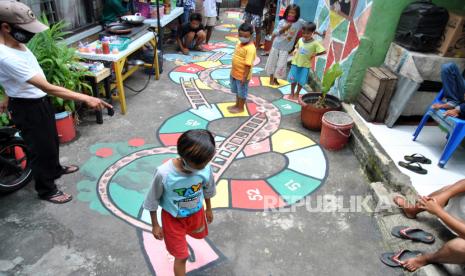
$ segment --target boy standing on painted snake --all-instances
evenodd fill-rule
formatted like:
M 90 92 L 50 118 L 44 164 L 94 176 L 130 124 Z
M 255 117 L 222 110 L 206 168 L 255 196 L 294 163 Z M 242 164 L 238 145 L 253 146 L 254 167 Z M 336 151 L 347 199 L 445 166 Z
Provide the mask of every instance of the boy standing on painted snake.
M 252 69 L 254 61 L 256 57 L 256 49 L 252 40 L 253 34 L 253 26 L 248 23 L 244 23 L 238 28 L 239 36 L 239 41 L 236 46 L 233 56 L 230 82 L 231 92 L 236 94 L 236 104 L 228 107 L 229 112 L 234 113 L 243 113 L 248 94 L 248 85 L 252 75 Z
M 177 144 L 178 158 L 171 159 L 157 168 L 151 187 L 142 206 L 150 212 L 153 236 L 157 239 L 165 241 L 167 251 L 175 258 L 174 265 L 174 275 L 179 276 L 184 276 L 186 272 L 186 261 L 189 256 L 186 235 L 199 239 L 205 238 L 208 234 L 208 228 L 207 223 L 213 222 L 213 216 L 210 199 L 216 194 L 215 182 L 209 162 L 213 158 L 216 148 L 213 135 L 208 130 L 189 130 L 181 135 Z M 161 216 L 162 226 L 160 226 L 157 216 L 158 205 L 162 208 Z M 204 210 L 203 201 L 205 200 L 206 210 Z

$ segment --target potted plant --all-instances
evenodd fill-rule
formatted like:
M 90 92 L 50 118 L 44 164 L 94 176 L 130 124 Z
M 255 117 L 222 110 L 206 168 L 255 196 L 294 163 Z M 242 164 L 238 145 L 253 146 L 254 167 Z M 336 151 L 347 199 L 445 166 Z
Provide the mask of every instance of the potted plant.
M 41 15 L 40 21 L 48 26 L 49 29 L 34 36 L 27 46 L 33 52 L 42 68 L 47 79 L 50 83 L 61 86 L 73 91 L 82 91 L 84 90 L 91 91 L 91 87 L 83 80 L 88 72 L 87 70 L 75 70 L 82 67 L 79 64 L 75 48 L 69 47 L 64 42 L 64 37 L 70 33 L 63 30 L 68 26 L 63 20 L 53 25 L 49 25 L 47 18 Z M 58 135 L 62 143 L 71 141 L 75 136 L 75 126 L 74 119 L 75 105 L 74 101 L 66 100 L 53 96 L 51 96 L 52 103 L 55 109 L 56 115 Z
M 3 127 L 11 125 L 10 118 L 7 112 L 4 112 L 0 114 L 0 127 Z M 0 102 L 2 102 L 6 94 L 2 86 L 0 86 Z
M 343 73 L 339 63 L 335 63 L 324 74 L 321 84 L 318 79 L 315 79 L 316 82 L 314 86 L 316 91 L 320 90 L 322 92 L 313 92 L 305 94 L 298 102 L 302 105 L 301 114 L 301 119 L 304 127 L 311 130 L 320 130 L 322 125 L 322 118 L 324 114 L 329 111 L 341 110 L 342 106 L 340 100 L 336 97 L 328 94 L 328 93 L 334 85 L 336 81 Z

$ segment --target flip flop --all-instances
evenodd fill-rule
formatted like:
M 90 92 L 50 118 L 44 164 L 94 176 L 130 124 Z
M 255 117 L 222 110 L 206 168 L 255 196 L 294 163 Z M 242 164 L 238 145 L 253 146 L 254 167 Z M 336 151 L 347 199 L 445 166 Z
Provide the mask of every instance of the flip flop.
M 423 242 L 424 243 L 429 244 L 434 243 L 435 239 L 435 238 L 432 234 L 425 231 L 419 228 L 413 228 L 406 226 L 397 226 L 392 228 L 391 233 L 393 236 L 404 239 L 409 239 L 413 241 Z
M 409 259 L 417 257 L 417 256 L 422 254 L 423 253 L 419 251 L 415 251 L 405 250 L 405 249 L 396 253 L 392 252 L 384 253 L 381 255 L 380 260 L 386 265 L 392 267 L 403 267 L 402 261 L 403 262 L 404 262 Z
M 63 192 L 58 190 L 56 193 L 50 196 L 46 197 L 40 197 L 41 200 L 43 200 L 56 204 L 63 204 L 68 202 L 72 200 L 73 198 L 72 196 Z M 59 198 L 64 196 L 68 196 L 65 199 L 61 200 Z
M 427 170 L 424 169 L 419 163 L 411 162 L 407 163 L 402 161 L 400 161 L 398 162 L 399 166 L 403 167 L 411 171 L 419 174 L 423 174 L 425 175 L 427 174 Z
M 430 164 L 432 163 L 431 160 L 420 154 L 416 153 L 409 155 L 404 156 L 405 161 L 414 162 L 425 164 Z
M 78 171 L 79 171 L 79 166 L 74 165 L 70 165 L 68 166 L 62 166 L 62 174 L 69 174 L 74 173 Z

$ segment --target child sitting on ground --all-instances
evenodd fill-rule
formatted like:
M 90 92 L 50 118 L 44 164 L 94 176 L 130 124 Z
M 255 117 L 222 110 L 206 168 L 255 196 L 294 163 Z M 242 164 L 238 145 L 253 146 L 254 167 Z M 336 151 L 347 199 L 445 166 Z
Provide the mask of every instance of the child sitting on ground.
M 165 241 L 167 251 L 175 258 L 174 265 L 174 275 L 185 275 L 186 267 L 186 261 L 189 256 L 186 235 L 199 239 L 205 238 L 208 234 L 207 222 L 213 222 L 213 216 L 210 199 L 215 195 L 216 189 L 211 167 L 209 163 L 215 153 L 215 141 L 213 136 L 208 130 L 189 130 L 181 135 L 177 144 L 177 150 L 180 157 L 170 160 L 157 168 L 151 187 L 144 202 L 144 208 L 150 211 L 152 226 L 152 233 L 156 239 Z M 158 223 L 157 212 L 159 204 L 162 209 L 161 216 L 162 226 Z M 203 202 L 205 198 L 206 210 L 204 211 Z
M 246 102 L 248 94 L 248 85 L 252 75 L 252 68 L 256 55 L 256 49 L 252 40 L 253 34 L 253 26 L 248 23 L 244 23 L 238 28 L 239 36 L 239 41 L 236 46 L 233 56 L 230 82 L 231 92 L 236 94 L 236 102 L 234 106 L 230 106 L 228 109 L 231 113 L 240 113 L 244 111 L 244 106 Z
M 315 56 L 324 54 L 326 53 L 324 47 L 317 41 L 313 39 L 313 35 L 316 29 L 316 25 L 313 23 L 306 23 L 302 28 L 302 36 L 299 40 L 294 51 L 291 68 L 288 76 L 288 80 L 291 84 L 291 99 L 299 99 L 299 94 L 302 88 L 308 81 L 308 77 L 311 65 L 311 61 Z M 296 83 L 298 85 L 296 93 L 295 91 Z
M 274 40 L 272 46 L 265 68 L 266 72 L 270 77 L 270 85 L 279 85 L 277 78 L 284 79 L 286 75 L 289 52 L 293 49 L 297 35 L 305 22 L 300 17 L 300 6 L 293 4 L 286 7 L 284 14 L 284 18 L 280 20 L 276 30 L 273 33 Z
M 185 23 L 181 25 L 180 29 L 178 32 L 177 43 L 179 47 L 183 54 L 188 55 L 190 50 L 194 50 L 203 51 L 201 45 L 205 43 L 206 37 L 205 30 L 204 32 L 204 27 L 201 22 L 202 22 L 202 16 L 197 13 L 192 13 L 190 16 L 190 21 Z

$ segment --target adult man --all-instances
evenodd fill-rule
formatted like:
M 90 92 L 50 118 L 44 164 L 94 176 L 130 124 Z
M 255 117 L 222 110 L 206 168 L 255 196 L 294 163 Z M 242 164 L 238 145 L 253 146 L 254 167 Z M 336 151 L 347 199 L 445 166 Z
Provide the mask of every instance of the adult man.
M 92 108 L 100 109 L 111 106 L 99 99 L 83 94 L 76 93 L 64 88 L 50 84 L 47 80 L 36 58 L 25 45 L 35 34 L 46 30 L 48 27 L 37 21 L 33 13 L 27 5 L 11 0 L 0 1 L 0 83 L 8 94 L 0 105 L 0 112 L 9 109 L 16 127 L 20 129 L 22 137 L 28 145 L 29 151 L 28 159 L 30 162 L 37 192 L 40 198 L 55 203 L 65 203 L 71 200 L 72 196 L 64 193 L 57 189 L 55 180 L 65 174 L 73 173 L 80 168 L 76 166 L 61 166 L 59 160 L 59 147 L 54 115 L 47 93 L 65 99 L 82 101 Z
M 244 21 L 253 25 L 256 38 L 256 40 L 255 45 L 256 49 L 260 49 L 261 37 L 262 17 L 266 2 L 265 0 L 249 0 L 246 6 L 244 16 Z
M 421 197 L 415 205 L 410 205 L 404 198 L 399 196 L 394 198 L 394 202 L 400 207 L 408 218 L 415 218 L 418 213 L 426 211 L 436 216 L 451 230 L 455 233 L 458 237 L 451 240 L 446 243 L 436 252 L 424 254 L 408 260 L 403 263 L 403 266 L 410 271 L 414 271 L 423 266 L 434 263 L 443 264 L 447 263 L 452 264 L 465 264 L 465 178 L 454 184 L 443 188 L 433 193 L 426 197 Z

